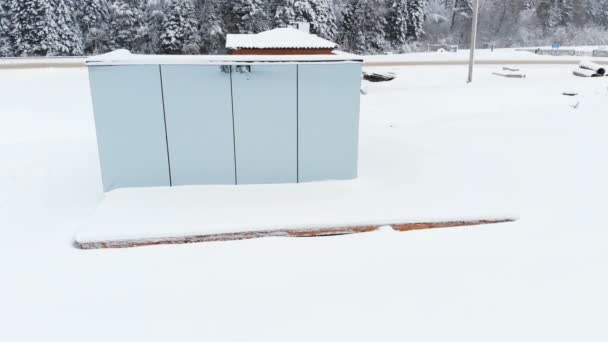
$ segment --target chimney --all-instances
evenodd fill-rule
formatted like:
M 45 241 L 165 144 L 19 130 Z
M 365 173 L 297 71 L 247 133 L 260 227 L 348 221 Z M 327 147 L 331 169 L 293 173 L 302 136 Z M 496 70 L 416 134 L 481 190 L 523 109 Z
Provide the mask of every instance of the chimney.
M 297 29 L 305 33 L 310 33 L 310 23 L 306 22 L 298 22 L 297 25 Z

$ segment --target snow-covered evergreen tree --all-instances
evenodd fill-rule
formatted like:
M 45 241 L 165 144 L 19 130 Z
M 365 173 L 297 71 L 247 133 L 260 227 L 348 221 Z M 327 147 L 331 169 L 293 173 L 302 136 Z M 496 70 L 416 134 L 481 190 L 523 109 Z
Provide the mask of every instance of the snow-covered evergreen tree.
M 298 22 L 310 22 L 312 32 L 329 39 L 339 41 L 345 49 L 360 52 L 381 52 L 389 48 L 403 50 L 415 49 L 424 38 L 430 43 L 451 43 L 467 46 L 471 24 L 472 0 L 181 0 L 0 0 L 0 56 L 43 55 L 62 55 L 99 53 L 118 48 L 126 48 L 134 52 L 147 53 L 223 52 L 226 33 L 256 33 L 277 26 L 285 26 Z M 495 43 L 498 47 L 542 45 L 555 40 L 567 44 L 607 45 L 608 39 L 608 0 L 481 0 L 479 38 L 481 43 Z M 179 48 L 167 42 L 178 43 L 170 38 L 171 26 L 178 28 L 184 19 L 180 9 L 191 4 L 195 5 L 194 16 L 188 15 L 186 22 L 193 18 L 198 22 L 196 39 Z M 336 12 L 339 20 L 339 34 L 336 26 Z
M 80 5 L 79 16 L 79 22 L 81 30 L 83 34 L 84 51 L 88 54 L 97 54 L 106 52 L 109 50 L 110 38 L 110 6 L 108 0 L 82 0 Z
M 200 48 L 199 26 L 195 11 L 194 2 L 191 0 L 171 0 L 168 7 L 168 12 L 163 23 L 163 31 L 160 37 L 161 41 L 161 52 L 171 54 L 194 54 L 199 52 Z
M 139 8 L 133 7 L 123 0 L 117 0 L 111 5 L 110 10 L 111 21 L 110 28 L 111 32 L 110 45 L 112 49 L 118 49 L 123 48 L 132 51 L 139 51 L 139 43 L 144 34 L 143 30 L 144 20 L 143 11 Z
M 51 52 L 51 54 L 58 55 L 66 55 L 70 56 L 77 55 L 83 55 L 84 53 L 83 36 L 80 27 L 76 21 L 76 7 L 72 0 L 54 0 L 53 3 L 54 9 L 52 17 L 53 17 L 56 27 L 58 37 L 58 41 L 55 47 Z
M 168 9 L 165 2 L 152 2 L 147 4 L 144 9 L 144 18 L 145 22 L 144 25 L 140 31 L 141 35 L 141 41 L 138 45 L 137 50 L 147 54 L 156 54 L 161 52 L 161 36 L 164 32 L 164 28 L 163 26 L 166 19 L 166 13 Z
M 576 4 L 580 4 L 582 0 L 560 0 L 559 4 L 561 8 L 562 16 L 562 24 L 564 25 L 568 25 L 574 22 L 574 18 L 576 17 Z
M 78 55 L 82 54 L 82 39 L 78 27 L 73 21 L 74 16 L 73 9 L 68 6 L 64 0 L 12 0 L 10 5 L 12 29 L 11 36 L 15 55 L 27 56 Z
M 473 0 L 454 0 L 454 6 L 452 12 L 452 18 L 450 28 L 451 40 L 455 40 L 465 45 L 469 43 L 470 37 L 470 33 L 472 21 L 473 7 Z
M 226 1 L 222 7 L 222 14 L 224 22 L 224 25 L 229 33 L 258 33 L 270 29 L 270 20 L 268 11 L 269 7 L 267 3 L 263 0 L 229 0 L 231 1 Z
M 13 52 L 12 43 L 10 37 L 11 32 L 12 28 L 10 12 L 9 13 L 10 8 L 8 0 L 0 0 L 0 57 L 7 57 L 12 56 Z
M 456 19 L 460 16 L 465 18 L 468 19 L 472 17 L 473 9 L 473 0 L 455 0 L 454 3 L 452 19 L 452 27 L 456 26 L 455 25 Z
M 592 17 L 596 20 L 594 20 L 597 24 L 601 25 L 605 28 L 608 29 L 608 0 L 598 0 L 597 5 L 597 9 Z
M 200 18 L 201 28 L 201 50 L 205 53 L 217 53 L 225 50 L 225 32 L 222 20 L 221 19 L 221 6 L 219 2 L 211 0 L 207 0 L 201 7 L 201 14 Z
M 274 13 L 272 18 L 272 22 L 275 27 L 287 27 L 298 21 L 296 11 L 295 4 L 296 0 L 278 0 L 274 8 Z
M 423 36 L 424 32 L 424 24 L 426 19 L 426 15 L 425 13 L 427 4 L 427 0 L 409 0 L 407 3 L 407 36 L 409 40 L 417 41 Z
M 343 19 L 340 26 L 342 46 L 356 53 L 380 52 L 385 50 L 388 46 L 384 29 L 386 26 L 386 21 L 382 14 L 377 9 L 382 7 L 380 2 L 376 0 L 351 0 L 346 7 L 343 14 Z
M 522 5 L 523 10 L 529 10 L 535 8 L 535 1 L 537 0 L 523 0 Z
M 57 38 L 49 36 L 54 32 L 48 28 L 50 28 L 53 24 L 51 15 L 52 9 L 50 2 L 46 0 L 30 1 L 26 2 L 18 0 L 11 0 L 10 6 L 11 16 L 11 37 L 13 41 L 14 54 L 18 56 L 39 55 L 43 56 L 47 54 L 49 42 Z
M 544 0 L 537 6 L 537 15 L 545 28 L 549 29 L 561 26 L 566 26 L 572 23 L 575 16 L 574 0 Z
M 407 43 L 408 35 L 408 23 L 409 19 L 408 10 L 408 0 L 389 0 L 387 6 L 388 8 L 386 20 L 386 27 L 385 31 L 387 40 L 391 45 L 398 49 Z
M 274 25 L 280 27 L 285 27 L 297 22 L 306 22 L 311 24 L 311 32 L 327 39 L 334 39 L 336 34 L 337 29 L 336 18 L 333 6 L 328 0 L 280 0 L 275 7 L 275 12 L 273 18 Z
M 311 7 L 312 11 L 309 13 L 310 17 L 304 19 L 310 23 L 312 32 L 320 36 L 331 40 L 335 38 L 337 33 L 337 20 L 333 5 L 329 0 L 310 0 L 309 3 Z

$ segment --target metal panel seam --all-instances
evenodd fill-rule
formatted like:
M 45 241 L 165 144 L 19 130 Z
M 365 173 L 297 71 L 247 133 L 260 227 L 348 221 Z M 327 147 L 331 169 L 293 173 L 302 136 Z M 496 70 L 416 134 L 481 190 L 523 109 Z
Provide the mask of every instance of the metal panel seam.
M 300 183 L 299 174 L 299 120 L 299 64 L 296 64 L 296 183 Z
M 232 66 L 229 66 L 230 84 L 230 91 L 231 105 L 232 121 L 233 143 L 233 149 L 234 165 L 235 185 L 239 184 L 238 183 L 237 165 L 236 146 L 235 124 L 234 113 L 234 96 L 233 91 L 232 70 Z
M 172 186 L 172 178 L 171 171 L 170 154 L 168 140 L 167 126 L 166 113 L 165 105 L 164 92 L 162 72 L 162 67 L 159 63 L 159 71 L 161 94 L 161 98 L 163 110 L 164 127 L 165 133 L 165 140 L 166 144 L 167 158 L 169 178 L 169 185 Z

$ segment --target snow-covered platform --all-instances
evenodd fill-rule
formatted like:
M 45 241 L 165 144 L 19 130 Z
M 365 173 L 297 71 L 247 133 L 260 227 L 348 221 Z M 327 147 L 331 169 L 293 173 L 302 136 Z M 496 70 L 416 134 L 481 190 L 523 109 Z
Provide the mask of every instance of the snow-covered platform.
M 138 188 L 120 189 L 109 192 L 95 213 L 84 221 L 85 228 L 76 235 L 76 246 L 85 249 L 231 240 L 276 236 L 317 236 L 369 232 L 390 224 L 395 230 L 406 230 L 472 225 L 513 221 L 515 216 L 492 206 L 478 207 L 476 201 L 463 201 L 446 193 L 442 194 L 443 200 L 417 198 L 399 184 L 374 185 L 359 181 L 302 184 L 218 186 L 190 186 L 167 188 Z M 451 198 L 453 202 L 447 204 L 444 198 Z

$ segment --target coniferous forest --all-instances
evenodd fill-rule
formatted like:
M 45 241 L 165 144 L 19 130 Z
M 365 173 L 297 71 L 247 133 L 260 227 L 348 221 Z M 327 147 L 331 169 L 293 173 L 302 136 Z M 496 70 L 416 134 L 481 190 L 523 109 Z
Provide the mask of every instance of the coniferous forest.
M 0 57 L 21 56 L 64 56 L 97 54 L 120 48 L 124 48 L 136 53 L 161 54 L 223 54 L 226 33 L 255 33 L 277 27 L 284 27 L 297 22 L 309 22 L 313 33 L 339 43 L 343 50 L 360 53 L 406 52 L 426 49 L 426 44 L 457 44 L 461 47 L 468 47 L 473 0 L 0 0 Z M 563 45 L 608 45 L 608 0 L 480 0 L 479 38 L 481 47 L 492 44 L 497 47 L 537 46 L 559 42 Z

